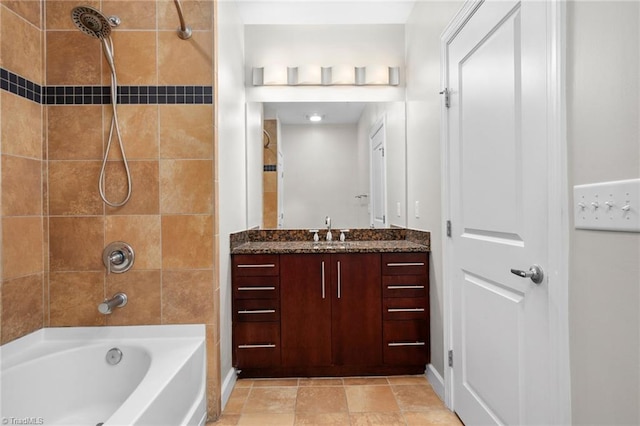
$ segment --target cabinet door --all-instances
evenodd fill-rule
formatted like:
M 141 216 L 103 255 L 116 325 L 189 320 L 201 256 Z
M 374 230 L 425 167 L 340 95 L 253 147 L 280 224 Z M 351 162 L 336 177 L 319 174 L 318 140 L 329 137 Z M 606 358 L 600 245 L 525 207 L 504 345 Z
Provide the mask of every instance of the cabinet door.
M 290 254 L 280 256 L 281 324 L 282 362 L 284 367 L 305 366 L 326 366 L 331 365 L 331 299 L 332 291 L 330 271 L 330 256 L 319 254 Z
M 382 297 L 381 274 L 381 254 L 367 253 L 365 254 L 335 254 L 331 256 L 331 274 L 333 287 L 332 302 L 332 347 L 334 365 L 380 365 L 382 361 L 382 326 L 381 301 Z

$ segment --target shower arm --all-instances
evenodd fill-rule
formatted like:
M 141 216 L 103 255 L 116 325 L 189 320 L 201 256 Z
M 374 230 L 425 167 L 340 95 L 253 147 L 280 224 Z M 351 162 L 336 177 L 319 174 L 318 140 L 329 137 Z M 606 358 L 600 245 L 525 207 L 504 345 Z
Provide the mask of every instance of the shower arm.
M 182 6 L 179 0 L 174 0 L 175 5 L 178 13 L 180 23 L 180 27 L 177 31 L 179 37 L 184 40 L 190 39 L 192 35 L 192 31 L 190 27 L 186 25 L 183 15 Z

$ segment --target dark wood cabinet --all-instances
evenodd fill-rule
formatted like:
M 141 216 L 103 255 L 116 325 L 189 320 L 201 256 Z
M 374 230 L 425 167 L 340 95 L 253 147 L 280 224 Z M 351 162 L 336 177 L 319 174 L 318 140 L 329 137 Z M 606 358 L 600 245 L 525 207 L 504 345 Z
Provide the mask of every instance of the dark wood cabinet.
M 241 370 L 242 377 L 279 377 L 300 375 L 317 376 L 329 375 L 408 374 L 422 373 L 429 358 L 428 253 L 309 253 L 304 254 L 254 255 L 233 255 L 233 324 L 234 366 Z

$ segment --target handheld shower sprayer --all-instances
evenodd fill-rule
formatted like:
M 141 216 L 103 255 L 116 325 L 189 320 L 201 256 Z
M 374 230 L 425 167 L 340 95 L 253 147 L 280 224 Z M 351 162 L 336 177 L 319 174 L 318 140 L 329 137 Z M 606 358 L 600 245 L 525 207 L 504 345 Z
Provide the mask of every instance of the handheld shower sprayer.
M 120 207 L 127 203 L 131 196 L 132 188 L 132 184 L 130 172 L 125 152 L 117 116 L 117 78 L 114 60 L 114 48 L 113 41 L 110 35 L 112 27 L 117 27 L 120 23 L 120 19 L 116 16 L 107 17 L 98 10 L 88 6 L 78 6 L 73 9 L 71 13 L 71 17 L 76 27 L 88 36 L 99 39 L 102 44 L 102 50 L 110 68 L 111 74 L 111 91 L 112 117 L 110 130 L 107 144 L 105 150 L 99 180 L 99 189 L 100 195 L 104 203 L 112 207 Z M 119 202 L 113 202 L 107 199 L 105 191 L 105 170 L 114 132 L 117 137 L 127 178 L 127 194 L 123 200 Z

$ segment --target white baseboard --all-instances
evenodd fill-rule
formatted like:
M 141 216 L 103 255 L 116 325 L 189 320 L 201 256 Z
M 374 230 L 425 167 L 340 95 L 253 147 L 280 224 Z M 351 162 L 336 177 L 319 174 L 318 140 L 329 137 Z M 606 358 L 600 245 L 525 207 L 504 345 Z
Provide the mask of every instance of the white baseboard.
M 225 406 L 229 399 L 234 387 L 237 380 L 236 368 L 231 368 L 228 373 L 224 379 L 222 384 L 221 395 L 221 410 L 224 410 Z
M 426 376 L 433 389 L 442 401 L 444 401 L 445 390 L 444 385 L 444 379 L 433 366 L 432 364 L 428 364 L 426 371 Z

